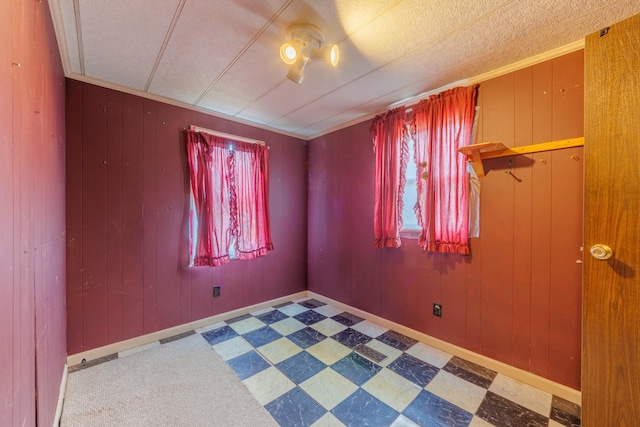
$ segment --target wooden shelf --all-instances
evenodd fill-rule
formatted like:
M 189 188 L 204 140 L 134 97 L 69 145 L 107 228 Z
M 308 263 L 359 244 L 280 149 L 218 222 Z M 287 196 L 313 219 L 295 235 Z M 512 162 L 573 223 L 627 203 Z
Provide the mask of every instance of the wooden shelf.
M 461 147 L 457 150 L 462 154 L 467 155 L 468 159 L 479 178 L 485 176 L 482 160 L 485 159 L 533 153 L 560 149 L 576 147 L 584 145 L 584 137 L 574 138 L 554 141 L 524 146 L 509 148 L 501 143 L 487 142 Z

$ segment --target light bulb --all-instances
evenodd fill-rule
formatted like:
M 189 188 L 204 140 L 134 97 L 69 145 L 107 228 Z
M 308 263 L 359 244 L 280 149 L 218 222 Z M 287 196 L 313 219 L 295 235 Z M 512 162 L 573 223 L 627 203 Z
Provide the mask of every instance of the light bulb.
M 297 60 L 298 54 L 297 50 L 293 43 L 289 42 L 283 42 L 280 47 L 280 55 L 282 60 L 285 64 L 290 65 L 294 64 Z
M 329 62 L 333 67 L 337 66 L 339 59 L 340 54 L 338 46 L 334 44 L 330 46 L 329 47 L 330 52 L 329 57 Z

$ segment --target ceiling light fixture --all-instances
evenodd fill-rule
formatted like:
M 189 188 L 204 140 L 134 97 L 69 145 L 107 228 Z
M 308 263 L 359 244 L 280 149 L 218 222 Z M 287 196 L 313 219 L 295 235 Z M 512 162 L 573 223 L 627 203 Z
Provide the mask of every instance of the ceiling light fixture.
M 310 24 L 299 23 L 291 26 L 286 30 L 286 38 L 280 47 L 280 56 L 283 62 L 290 66 L 287 77 L 296 83 L 301 84 L 304 77 L 304 69 L 310 59 L 322 59 L 326 62 L 334 67 L 338 64 L 340 56 L 337 44 L 326 45 L 324 36 L 320 29 Z

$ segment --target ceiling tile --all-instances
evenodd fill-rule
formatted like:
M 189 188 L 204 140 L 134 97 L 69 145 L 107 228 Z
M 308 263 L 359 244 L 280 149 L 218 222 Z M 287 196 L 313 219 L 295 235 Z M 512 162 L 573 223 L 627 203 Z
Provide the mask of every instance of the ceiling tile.
M 180 1 L 176 0 L 148 0 L 124 1 L 80 0 L 79 5 L 85 74 L 95 78 L 140 90 L 145 88 L 157 57 Z

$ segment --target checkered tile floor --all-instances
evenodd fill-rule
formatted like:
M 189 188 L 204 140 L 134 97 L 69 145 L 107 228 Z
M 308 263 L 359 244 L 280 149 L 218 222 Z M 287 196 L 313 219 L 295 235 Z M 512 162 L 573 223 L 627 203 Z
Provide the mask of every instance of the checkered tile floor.
M 442 352 L 392 330 L 387 329 L 314 299 L 305 299 L 287 303 L 232 319 L 198 330 L 220 356 L 229 364 L 251 392 L 281 426 L 508 426 L 580 426 L 580 407 L 572 403 L 467 361 Z

